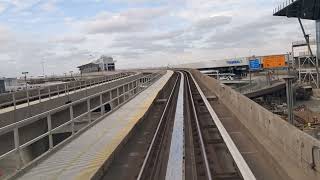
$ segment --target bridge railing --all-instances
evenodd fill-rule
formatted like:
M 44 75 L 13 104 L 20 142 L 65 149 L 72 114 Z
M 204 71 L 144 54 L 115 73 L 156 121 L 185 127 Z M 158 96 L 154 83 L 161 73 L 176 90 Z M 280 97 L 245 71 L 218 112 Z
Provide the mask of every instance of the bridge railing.
M 284 0 L 283 3 L 279 4 L 276 8 L 273 9 L 273 14 L 277 13 L 278 12 L 284 8 L 295 2 L 297 0 Z
M 94 85 L 99 84 L 117 79 L 129 76 L 133 74 L 134 73 L 118 73 L 120 74 L 116 74 L 108 76 L 91 79 L 71 82 L 44 87 L 31 89 L 0 95 L 0 109 L 11 106 L 15 109 L 18 107 L 16 106 L 23 103 L 27 103 L 27 106 L 30 106 L 31 102 L 34 101 L 39 101 L 39 102 L 43 101 L 43 99 L 47 98 L 51 99 L 54 95 L 58 97 L 62 95 L 60 94 L 68 94 L 73 91 L 84 88 L 90 87 Z
M 22 149 L 26 148 L 32 144 L 41 140 L 44 138 L 48 138 L 49 146 L 47 150 L 40 156 L 42 156 L 60 145 L 64 142 L 85 130 L 96 122 L 97 122 L 113 111 L 115 109 L 119 107 L 131 99 L 140 92 L 145 89 L 150 85 L 157 79 L 161 77 L 161 73 L 152 73 L 126 83 L 84 98 L 51 110 L 26 119 L 4 127 L 0 128 L 0 137 L 5 136 L 9 133 L 13 134 L 13 141 L 14 147 L 10 149 L 5 152 L 1 152 L 0 157 L 0 161 L 13 155 L 20 157 Z M 22 134 L 21 135 L 19 130 L 35 122 L 41 121 L 42 120 L 46 120 L 46 127 L 47 131 L 44 133 L 26 141 Z M 53 135 L 63 128 L 67 127 L 71 128 L 71 136 L 61 142 L 57 144 L 54 144 L 53 139 Z M 69 116 L 67 121 L 61 124 L 54 127 L 54 123 L 52 117 L 57 113 L 61 112 L 63 111 L 68 111 Z M 77 105 L 82 103 L 86 103 L 87 107 L 83 113 L 77 115 L 74 111 Z M 79 130 L 75 130 L 75 123 L 80 121 L 85 119 L 88 124 Z M 92 117 L 92 113 L 98 110 L 100 115 L 96 119 Z M 99 98 L 99 105 L 92 105 L 91 100 Z M 115 104 L 110 110 L 106 112 L 105 106 L 111 104 Z M 21 169 L 21 164 L 17 163 L 17 170 Z M 37 158 L 33 160 L 34 162 Z

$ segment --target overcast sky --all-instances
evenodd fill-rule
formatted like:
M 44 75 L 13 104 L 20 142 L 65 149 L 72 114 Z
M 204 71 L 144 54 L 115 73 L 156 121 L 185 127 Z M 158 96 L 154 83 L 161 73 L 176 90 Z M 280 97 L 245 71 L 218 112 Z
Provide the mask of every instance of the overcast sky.
M 92 56 L 109 55 L 116 58 L 118 68 L 129 68 L 161 66 L 199 61 L 213 60 L 254 55 L 264 55 L 290 52 L 292 41 L 299 40 L 303 38 L 300 28 L 296 19 L 289 19 L 282 17 L 272 17 L 272 9 L 280 4 L 281 0 L 0 0 L 0 76 L 20 76 L 22 71 L 28 71 L 33 75 L 42 75 L 42 61 L 44 62 L 46 75 L 62 74 L 71 70 L 77 71 L 76 67 L 92 60 Z M 304 21 L 308 33 L 314 34 L 314 21 Z

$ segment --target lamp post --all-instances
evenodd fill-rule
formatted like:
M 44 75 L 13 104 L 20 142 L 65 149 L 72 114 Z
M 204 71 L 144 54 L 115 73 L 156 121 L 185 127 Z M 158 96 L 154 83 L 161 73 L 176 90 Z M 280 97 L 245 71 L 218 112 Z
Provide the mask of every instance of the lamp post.
M 22 73 L 24 76 L 26 89 L 28 89 L 27 82 L 27 74 L 30 72 L 22 72 Z
M 45 77 L 45 68 L 44 70 L 45 63 L 44 59 L 42 59 L 41 63 L 42 65 L 42 70 L 44 79 Z
M 73 73 L 72 75 L 73 71 L 69 71 L 69 72 L 71 76 L 72 79 L 73 75 Z

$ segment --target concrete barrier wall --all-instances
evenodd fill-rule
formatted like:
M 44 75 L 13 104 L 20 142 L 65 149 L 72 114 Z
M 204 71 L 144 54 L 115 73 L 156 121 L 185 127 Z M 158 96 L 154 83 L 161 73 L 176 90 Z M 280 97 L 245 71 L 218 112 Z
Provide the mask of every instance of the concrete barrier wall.
M 191 70 L 194 76 L 200 84 L 216 94 L 219 99 L 233 112 L 256 139 L 283 169 L 289 177 L 296 180 L 309 179 L 320 179 L 320 141 L 293 126 L 278 116 L 267 110 L 258 104 L 227 86 L 220 84 L 220 82 L 212 78 L 202 75 L 199 71 Z M 312 163 L 315 162 L 315 167 L 312 168 Z M 314 161 L 312 160 L 314 156 Z

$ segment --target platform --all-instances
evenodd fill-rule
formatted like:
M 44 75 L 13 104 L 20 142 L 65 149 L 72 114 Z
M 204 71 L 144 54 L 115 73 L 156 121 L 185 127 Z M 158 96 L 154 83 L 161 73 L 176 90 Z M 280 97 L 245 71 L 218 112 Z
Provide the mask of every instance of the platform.
M 274 16 L 282 16 L 299 18 L 311 20 L 319 20 L 320 18 L 320 0 L 296 0 L 292 2 L 288 1 L 286 1 L 274 10 Z
M 25 174 L 21 175 L 18 179 L 30 180 L 45 179 L 91 179 L 104 163 L 112 154 L 112 153 L 126 136 L 127 136 L 136 123 L 142 118 L 157 95 L 173 74 L 172 70 L 168 72 L 156 82 L 133 99 L 105 118 L 67 144 L 58 151 L 52 154 L 47 158 L 27 171 Z

